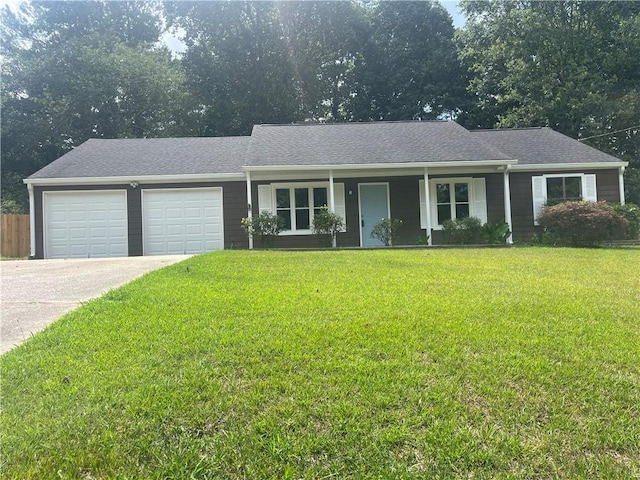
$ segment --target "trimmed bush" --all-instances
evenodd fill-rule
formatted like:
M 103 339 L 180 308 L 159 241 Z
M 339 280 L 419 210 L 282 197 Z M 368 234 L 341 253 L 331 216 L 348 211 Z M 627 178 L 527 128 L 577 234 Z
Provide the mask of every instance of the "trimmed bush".
M 556 245 L 573 246 L 593 246 L 605 241 L 623 239 L 629 222 L 605 202 L 568 201 L 556 205 L 544 207 L 538 219 L 539 224 L 544 228 L 543 242 Z
M 272 246 L 276 236 L 282 231 L 285 225 L 284 220 L 280 217 L 269 212 L 263 212 L 248 218 L 242 218 L 241 223 L 242 228 L 247 234 L 257 239 L 260 246 L 263 247 L 268 248 Z
M 626 232 L 625 237 L 628 240 L 638 240 L 640 237 L 640 207 L 632 203 L 628 203 L 624 205 L 617 203 L 609 204 L 615 211 L 629 222 Z
M 398 230 L 402 225 L 402 220 L 398 219 L 382 219 L 374 225 L 371 234 L 371 238 L 375 238 L 381 241 L 385 246 L 389 246 L 393 244 L 397 241 L 399 234 Z
M 329 211 L 326 207 L 322 207 L 314 216 L 312 224 L 312 230 L 315 236 L 320 239 L 321 243 L 325 246 L 330 247 L 333 245 L 333 241 L 337 238 L 337 233 L 341 231 L 345 226 L 342 218 L 339 214 Z
M 459 219 L 451 220 L 446 220 L 443 224 L 442 232 L 444 243 L 455 245 L 471 245 L 484 243 L 482 227 L 481 221 L 475 217 L 467 217 Z

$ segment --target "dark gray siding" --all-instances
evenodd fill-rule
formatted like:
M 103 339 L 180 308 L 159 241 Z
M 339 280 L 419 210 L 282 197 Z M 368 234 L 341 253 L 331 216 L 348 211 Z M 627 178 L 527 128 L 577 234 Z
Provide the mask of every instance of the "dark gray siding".
M 44 258 L 43 217 L 43 191 L 84 191 L 107 190 L 127 190 L 128 238 L 128 250 L 129 256 L 139 256 L 143 254 L 142 215 L 141 191 L 145 189 L 213 187 L 223 187 L 224 228 L 224 245 L 226 249 L 233 248 L 248 248 L 248 240 L 240 225 L 241 218 L 247 215 L 246 204 L 246 182 L 200 182 L 194 183 L 141 184 L 135 189 L 127 185 L 86 185 L 34 187 L 35 227 L 36 250 L 35 258 Z
M 129 188 L 127 199 L 128 203 L 127 207 L 128 223 L 129 256 L 143 256 L 142 214 L 141 205 L 141 188 Z

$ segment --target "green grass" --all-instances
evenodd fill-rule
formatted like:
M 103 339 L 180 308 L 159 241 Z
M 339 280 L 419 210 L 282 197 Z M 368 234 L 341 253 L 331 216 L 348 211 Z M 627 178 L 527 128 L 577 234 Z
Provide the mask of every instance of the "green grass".
M 36 337 L 2 357 L 2 474 L 3 478 L 312 478 L 631 478 L 640 476 L 640 261 L 638 250 L 519 249 L 399 250 L 316 252 L 222 252 L 196 257 L 148 275 L 69 314 Z

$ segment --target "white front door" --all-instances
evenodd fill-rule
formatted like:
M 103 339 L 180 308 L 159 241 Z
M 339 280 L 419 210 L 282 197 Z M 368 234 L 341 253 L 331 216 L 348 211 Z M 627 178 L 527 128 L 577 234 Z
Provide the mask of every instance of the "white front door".
M 224 245 L 222 187 L 208 188 L 161 189 L 157 190 L 149 189 L 142 191 L 143 217 L 143 255 L 180 254 L 194 254 L 223 249 Z

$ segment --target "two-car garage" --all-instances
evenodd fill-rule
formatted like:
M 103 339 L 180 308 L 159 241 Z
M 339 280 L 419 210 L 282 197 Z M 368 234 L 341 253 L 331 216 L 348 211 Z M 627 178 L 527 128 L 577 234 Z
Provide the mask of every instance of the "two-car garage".
M 95 190 L 49 191 L 43 192 L 43 232 L 44 258 L 113 257 L 130 255 L 129 242 L 131 237 L 128 216 L 131 211 L 140 210 L 142 221 L 142 251 L 143 255 L 186 254 L 200 253 L 224 248 L 223 196 L 221 186 L 198 188 L 144 189 L 138 195 L 128 195 L 128 190 Z

